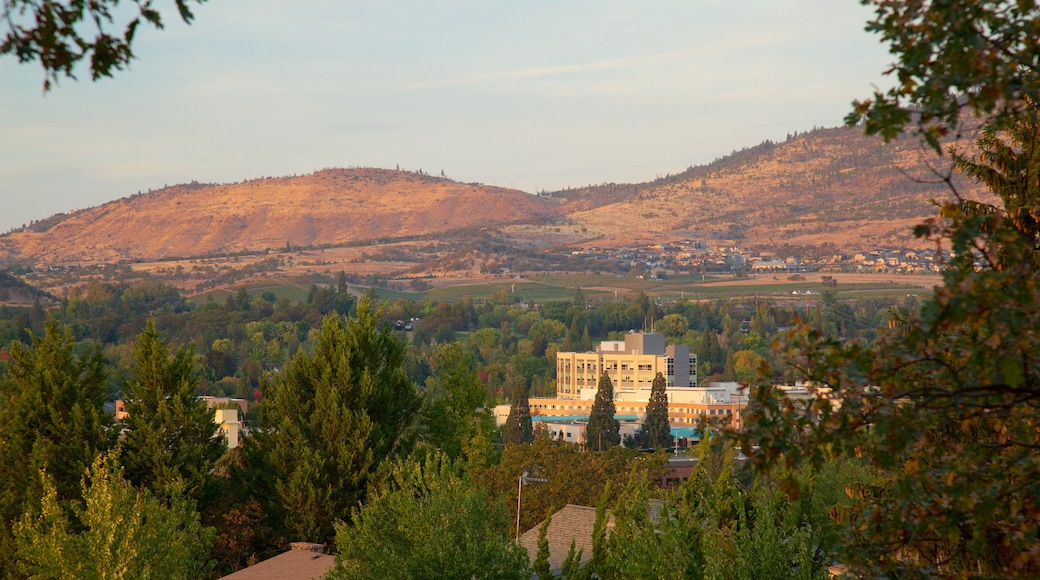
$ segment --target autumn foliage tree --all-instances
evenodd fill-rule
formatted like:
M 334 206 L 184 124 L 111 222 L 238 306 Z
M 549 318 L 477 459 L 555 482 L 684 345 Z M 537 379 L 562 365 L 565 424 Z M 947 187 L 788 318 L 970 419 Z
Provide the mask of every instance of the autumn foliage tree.
M 984 127 L 976 156 L 954 155 L 955 167 L 991 188 L 1000 204 L 987 205 L 953 196 L 939 216 L 916 228 L 916 233 L 951 249 L 941 285 L 916 314 L 898 314 L 873 344 L 833 339 L 807 327 L 786 344 L 788 362 L 827 394 L 807 403 L 792 402 L 764 383 L 753 391 L 742 437 L 745 448 L 758 447 L 753 459 L 761 465 L 817 465 L 835 456 L 855 457 L 873 470 L 873 477 L 846 490 L 856 504 L 834 515 L 843 524 L 840 557 L 858 576 L 869 577 L 1040 577 L 1039 551 L 1040 491 L 1040 335 L 1040 279 L 1037 257 L 1039 192 L 1036 136 L 1040 133 L 1035 101 L 1040 91 L 1036 68 L 1040 49 L 1035 40 L 1040 9 L 1035 2 L 996 1 L 961 3 L 870 0 L 878 15 L 868 28 L 881 33 L 899 59 L 892 69 L 901 82 L 889 92 L 857 105 L 852 119 L 865 118 L 868 131 L 893 137 L 912 121 L 931 145 L 957 123 L 963 107 L 983 115 Z
M 154 0 L 142 0 L 135 2 L 137 13 L 118 10 L 118 0 L 68 1 L 3 0 L 1 16 L 8 27 L 0 44 L 0 55 L 12 54 L 22 63 L 38 61 L 45 73 L 44 90 L 48 90 L 61 77 L 75 78 L 75 69 L 80 62 L 87 61 L 92 80 L 110 76 L 116 71 L 126 68 L 134 57 L 133 42 L 140 25 L 145 22 L 158 29 L 164 26 L 162 16 Z M 206 0 L 173 0 L 181 19 L 188 24 L 194 19 L 190 4 Z M 93 36 L 84 33 L 92 30 Z

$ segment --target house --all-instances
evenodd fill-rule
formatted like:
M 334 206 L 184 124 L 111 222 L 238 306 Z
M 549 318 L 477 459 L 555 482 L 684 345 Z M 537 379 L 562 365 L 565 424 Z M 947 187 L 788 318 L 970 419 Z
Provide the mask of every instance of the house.
M 223 577 L 221 579 L 240 580 L 309 580 L 323 577 L 335 564 L 334 556 L 322 553 L 323 544 L 304 542 L 291 543 L 290 550 L 278 555 Z
M 224 397 L 203 396 L 199 398 L 204 401 L 209 409 L 215 409 L 214 419 L 224 437 L 229 449 L 234 449 L 239 445 L 240 437 L 247 432 L 240 418 L 248 412 L 248 401 L 244 399 Z
M 205 402 L 208 409 L 215 409 L 214 420 L 229 449 L 234 449 L 239 445 L 240 437 L 247 432 L 240 418 L 245 415 L 248 408 L 248 400 L 235 398 L 203 396 L 198 399 Z M 121 422 L 126 420 L 130 414 L 126 411 L 125 400 L 116 400 L 105 404 L 106 409 L 113 413 L 116 421 Z

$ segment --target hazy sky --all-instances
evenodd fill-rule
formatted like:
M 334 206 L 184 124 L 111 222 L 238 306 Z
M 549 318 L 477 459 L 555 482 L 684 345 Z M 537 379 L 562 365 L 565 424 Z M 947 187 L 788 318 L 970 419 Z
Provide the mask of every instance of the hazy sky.
M 713 160 L 736 149 L 818 126 L 839 126 L 853 99 L 869 96 L 891 59 L 877 37 L 862 31 L 871 11 L 851 0 L 212 0 L 196 8 L 196 22 L 189 27 L 168 13 L 166 31 L 140 28 L 132 68 L 100 82 L 65 80 L 44 96 L 40 66 L 0 60 L 0 231 L 60 212 L 94 205 L 167 184 L 190 182 L 232 182 L 262 176 L 308 173 L 326 167 L 370 166 L 409 169 L 536 192 L 603 182 L 640 182 Z

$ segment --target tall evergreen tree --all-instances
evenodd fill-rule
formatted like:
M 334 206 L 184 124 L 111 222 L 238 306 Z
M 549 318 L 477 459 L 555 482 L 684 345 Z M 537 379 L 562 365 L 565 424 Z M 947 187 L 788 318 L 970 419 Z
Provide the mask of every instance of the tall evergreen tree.
M 522 379 L 516 379 L 513 386 L 512 399 L 510 411 L 506 421 L 505 430 L 505 437 L 506 443 L 529 443 L 533 441 L 533 425 L 530 411 L 529 394 L 526 381 Z
M 620 424 L 615 418 L 616 409 L 613 398 L 613 387 L 612 382 L 607 373 L 602 373 L 598 383 L 597 392 L 586 429 L 586 445 L 588 449 L 595 451 L 603 451 L 620 443 Z
M 122 445 L 122 461 L 127 481 L 161 495 L 165 486 L 177 480 L 182 481 L 187 492 L 197 498 L 214 464 L 224 451 L 223 440 L 215 437 L 218 429 L 213 419 L 214 412 L 196 398 L 195 391 L 198 380 L 195 365 L 193 348 L 184 347 L 171 357 L 169 347 L 158 334 L 152 319 L 134 341 L 135 361 L 132 378 L 126 384 L 126 435 Z
M 359 504 L 381 463 L 388 458 L 408 454 L 414 445 L 414 420 L 422 400 L 403 368 L 406 345 L 387 327 L 379 328 L 378 316 L 367 298 L 361 298 L 356 319 L 333 314 L 325 317 L 312 354 L 298 352 L 282 375 L 262 383 L 263 401 L 259 429 L 246 441 L 245 450 L 252 473 L 254 492 L 268 504 L 264 506 L 274 528 L 288 540 L 302 539 L 330 544 L 333 539 L 333 522 L 349 518 L 351 510 Z
M 649 448 L 662 448 L 671 446 L 672 440 L 668 415 L 668 402 L 666 390 L 666 381 L 662 373 L 658 372 L 653 381 L 649 401 L 647 405 L 642 430 L 642 444 Z
M 582 352 L 588 352 L 592 351 L 592 344 L 588 328 L 588 325 L 584 325 L 582 336 L 579 346 L 578 350 Z
M 97 454 L 110 448 L 115 438 L 110 419 L 103 409 L 105 394 L 106 371 L 100 345 L 91 344 L 79 352 L 71 331 L 52 319 L 47 319 L 42 336 L 30 333 L 31 346 L 16 342 L 11 345 L 7 376 L 0 381 L 0 527 L 0 577 L 13 573 L 13 547 L 12 526 L 28 506 L 40 502 L 44 492 L 37 474 L 44 470 L 52 481 L 58 501 L 78 500 L 81 491 L 80 479 Z
M 550 580 L 554 579 L 549 560 L 550 552 L 547 535 L 549 526 L 551 523 L 551 516 L 545 519 L 539 528 L 537 543 L 537 550 L 536 557 L 532 565 L 532 572 L 537 576 L 538 580 Z

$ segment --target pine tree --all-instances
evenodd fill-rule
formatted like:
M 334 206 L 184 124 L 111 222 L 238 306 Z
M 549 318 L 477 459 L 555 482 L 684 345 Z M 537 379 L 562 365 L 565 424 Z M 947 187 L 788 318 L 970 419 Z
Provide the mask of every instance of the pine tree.
M 658 371 L 653 381 L 649 401 L 647 405 L 642 430 L 643 443 L 646 447 L 659 448 L 669 447 L 672 443 L 668 413 L 668 402 L 666 390 L 666 381 L 663 375 Z
M 409 453 L 415 444 L 414 421 L 422 400 L 403 368 L 406 345 L 397 339 L 389 327 L 379 328 L 378 312 L 373 311 L 368 298 L 361 298 L 356 318 L 344 319 L 337 314 L 327 315 L 312 353 L 298 352 L 283 374 L 262 383 L 263 401 L 259 430 L 246 441 L 247 460 L 258 496 L 262 497 L 274 528 L 288 538 L 301 538 L 320 543 L 332 543 L 334 521 L 348 519 L 352 510 L 360 503 L 383 460 Z
M 109 416 L 103 411 L 106 377 L 103 355 L 99 346 L 91 343 L 86 350 L 77 349 L 72 333 L 53 319 L 47 319 L 42 337 L 30 332 L 31 346 L 16 342 L 11 345 L 7 376 L 0 383 L 0 527 L 0 577 L 12 572 L 13 538 L 10 533 L 14 522 L 28 506 L 40 502 L 44 494 L 37 475 L 43 470 L 49 475 L 59 501 L 78 499 L 81 493 L 80 478 L 98 453 L 108 450 L 114 443 L 115 435 Z
M 586 429 L 586 445 L 589 450 L 602 451 L 620 443 L 620 424 L 615 418 L 616 409 L 613 398 L 613 387 L 612 382 L 607 373 L 602 373 L 599 380 L 597 392 Z
M 196 398 L 197 376 L 193 350 L 189 347 L 182 348 L 171 358 L 169 346 L 159 336 L 152 319 L 134 341 L 135 361 L 132 379 L 126 383 L 126 435 L 122 445 L 122 460 L 127 480 L 135 485 L 147 488 L 160 496 L 165 486 L 177 480 L 182 481 L 188 493 L 197 498 L 214 464 L 224 452 L 223 440 L 215 437 L 218 429 L 213 419 L 214 412 Z
M 532 566 L 532 572 L 537 576 L 538 580 L 550 580 L 554 578 L 549 561 L 550 553 L 547 536 L 548 528 L 551 523 L 551 517 L 547 517 L 539 528 L 537 543 L 537 554 Z
M 587 324 L 584 327 L 582 336 L 578 350 L 582 352 L 588 352 L 592 351 L 592 344 Z
M 529 396 L 526 382 L 520 378 L 514 381 L 512 396 L 512 403 L 505 427 L 505 442 L 511 444 L 520 443 L 529 443 L 533 441 L 533 426 L 530 411 Z

